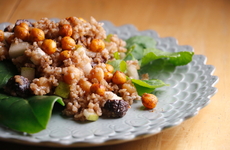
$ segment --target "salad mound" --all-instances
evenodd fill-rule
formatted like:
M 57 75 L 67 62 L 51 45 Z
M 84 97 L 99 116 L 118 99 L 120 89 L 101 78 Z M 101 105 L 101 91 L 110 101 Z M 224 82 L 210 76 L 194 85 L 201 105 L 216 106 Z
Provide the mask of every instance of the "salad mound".
M 124 116 L 131 106 L 134 100 L 141 100 L 144 106 L 148 109 L 154 109 L 159 99 L 151 93 L 157 88 L 169 85 L 158 79 L 149 79 L 148 75 L 142 68 L 154 61 L 159 59 L 163 59 L 175 66 L 181 65 L 185 65 L 192 60 L 193 52 L 178 52 L 172 53 L 162 51 L 156 48 L 156 42 L 153 38 L 146 36 L 135 36 L 125 40 L 121 39 L 116 34 L 107 34 L 103 28 L 103 23 L 97 22 L 92 16 L 88 22 L 82 18 L 74 17 L 68 17 L 55 22 L 47 18 L 43 18 L 35 22 L 30 22 L 27 20 L 17 20 L 15 24 L 10 25 L 3 30 L 5 31 L 0 30 L 0 123 L 14 130 L 30 133 L 35 133 L 45 129 L 50 118 L 54 103 L 57 102 L 64 106 L 62 114 L 73 118 L 78 121 L 95 121 L 101 116 L 108 118 L 119 118 Z

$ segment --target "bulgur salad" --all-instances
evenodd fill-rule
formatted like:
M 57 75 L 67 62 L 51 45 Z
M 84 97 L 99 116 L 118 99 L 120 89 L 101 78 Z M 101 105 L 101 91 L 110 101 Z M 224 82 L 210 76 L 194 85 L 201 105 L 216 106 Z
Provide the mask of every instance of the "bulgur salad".
M 151 63 L 156 60 L 163 59 L 174 66 L 185 65 L 189 63 L 192 59 L 193 53 L 187 51 L 171 53 L 162 51 L 156 48 L 156 42 L 153 38 L 146 36 L 135 36 L 128 39 L 120 39 L 117 35 L 106 33 L 103 27 L 103 23 L 97 21 L 92 17 L 87 21 L 81 18 L 75 17 L 68 17 L 55 22 L 47 18 L 43 18 L 35 22 L 31 22 L 23 19 L 17 20 L 15 24 L 8 25 L 4 30 L 0 30 L 0 123 L 14 130 L 30 133 L 35 133 L 45 129 L 50 117 L 55 102 L 60 103 L 63 107 L 62 114 L 72 118 L 77 121 L 96 121 L 99 117 L 112 118 L 119 118 L 124 116 L 135 100 L 141 100 L 146 109 L 155 109 L 158 99 L 152 93 L 155 89 L 164 86 L 168 85 L 162 81 L 157 79 L 150 79 L 147 73 L 140 74 L 140 70 L 146 65 Z

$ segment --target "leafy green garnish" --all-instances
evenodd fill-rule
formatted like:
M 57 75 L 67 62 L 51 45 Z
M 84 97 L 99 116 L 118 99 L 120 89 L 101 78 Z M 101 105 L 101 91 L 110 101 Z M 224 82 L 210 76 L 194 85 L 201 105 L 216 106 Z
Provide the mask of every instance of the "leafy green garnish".
M 114 72 L 118 70 L 118 71 L 125 72 L 127 68 L 127 65 L 125 61 L 123 60 L 111 60 L 113 61 L 109 61 L 108 64 L 112 65 L 114 68 Z
M 189 63 L 191 61 L 194 54 L 195 53 L 187 51 L 177 52 L 167 52 L 157 49 L 156 48 L 156 42 L 153 38 L 146 36 L 135 36 L 126 40 L 127 45 L 126 48 L 128 49 L 127 54 L 125 58 L 125 60 L 138 60 L 140 65 L 143 66 L 154 60 L 159 59 L 168 59 L 169 62 L 176 66 L 185 65 Z
M 154 60 L 162 58 L 167 58 L 169 62 L 176 66 L 186 65 L 188 63 L 192 60 L 193 52 L 186 51 L 178 52 L 165 52 L 158 49 L 153 48 L 143 49 L 144 53 L 143 56 L 140 61 L 141 61 L 141 66 L 143 66 Z
M 3 87 L 7 82 L 10 78 L 16 74 L 17 74 L 17 69 L 11 62 L 7 61 L 4 61 L 0 62 L 0 88 L 4 88 Z
M 156 44 L 156 42 L 153 38 L 146 36 L 134 36 L 126 40 L 126 47 L 128 51 L 127 51 L 126 55 L 125 60 L 132 60 L 136 59 L 137 60 L 141 59 L 144 55 L 143 50 L 147 48 L 155 48 Z
M 124 59 L 125 61 L 130 60 L 137 60 L 139 63 L 140 67 L 139 74 L 142 73 L 151 73 L 149 72 L 153 69 L 151 68 L 157 68 L 161 67 L 165 64 L 168 66 L 172 68 L 175 68 L 175 66 L 185 65 L 189 63 L 191 61 L 194 54 L 195 53 L 187 51 L 177 52 L 167 52 L 160 50 L 156 48 L 156 42 L 153 38 L 146 36 L 134 36 L 126 40 L 126 47 L 127 49 L 126 56 Z M 149 93 L 156 89 L 157 88 L 168 85 L 169 84 L 166 84 L 162 81 L 158 79 L 156 80 L 140 80 L 132 79 L 132 82 L 135 86 L 139 95 L 141 95 L 146 92 Z M 154 61 L 161 59 L 167 60 L 167 62 L 163 61 L 157 61 L 157 63 L 161 62 L 165 63 L 164 64 L 159 64 L 156 66 Z M 155 72 L 150 72 L 153 74 L 149 74 L 150 77 L 154 77 Z M 173 66 L 168 65 L 169 62 Z
M 64 106 L 64 101 L 63 103 L 62 98 L 55 96 L 33 96 L 26 99 L 18 97 L 11 96 L 4 94 L 3 89 L 1 89 L 0 92 L 0 123 L 1 123 L 10 128 L 18 131 L 30 133 L 35 133 L 45 129 L 51 116 L 52 110 L 55 102 L 57 102 Z M 9 79 L 17 73 L 16 69 L 12 62 L 4 61 L 0 61 L 0 88 L 3 88 Z
M 50 119 L 52 113 L 52 109 L 56 101 L 62 105 L 64 106 L 64 103 L 60 97 L 54 96 L 33 96 L 26 99 L 21 98 L 17 97 L 9 96 L 5 94 L 0 93 L 0 122 L 11 129 L 23 132 L 32 133 L 36 133 L 46 128 L 47 125 Z
M 163 87 L 164 86 L 168 86 L 168 84 L 166 84 L 162 81 L 158 79 L 144 80 L 131 79 L 132 82 L 135 86 L 137 90 L 138 94 L 139 95 L 141 96 L 142 94 L 147 93 L 152 93 L 150 92 L 154 91 L 155 88 Z

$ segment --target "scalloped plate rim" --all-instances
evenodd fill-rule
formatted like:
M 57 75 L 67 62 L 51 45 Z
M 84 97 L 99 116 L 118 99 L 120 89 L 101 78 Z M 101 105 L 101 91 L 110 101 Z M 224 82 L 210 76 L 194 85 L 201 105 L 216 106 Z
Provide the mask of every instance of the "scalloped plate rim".
M 90 147 L 95 146 L 108 145 L 122 143 L 129 141 L 131 141 L 154 135 L 162 131 L 163 130 L 177 126 L 189 118 L 190 118 L 198 114 L 201 109 L 210 103 L 210 98 L 216 94 L 218 90 L 218 89 L 213 86 L 218 82 L 219 78 L 217 76 L 213 76 L 214 70 L 215 72 L 215 67 L 211 65 L 206 65 L 206 60 L 207 60 L 206 56 L 202 55 L 198 55 L 205 58 L 202 65 L 207 66 L 212 66 L 213 68 L 210 74 L 214 81 L 210 86 L 213 90 L 212 93 L 207 96 L 208 100 L 204 105 L 199 105 L 201 106 L 197 107 L 195 112 L 187 115 L 172 124 L 161 126 L 154 130 L 150 130 L 153 132 L 151 133 L 146 133 L 144 132 L 139 134 L 133 135 L 128 138 L 129 137 L 124 137 L 124 139 L 120 138 L 109 139 L 103 139 L 99 142 L 94 141 L 88 142 L 82 142 L 84 141 L 78 142 L 60 142 L 60 140 L 54 141 L 56 140 L 47 140 L 42 141 L 36 140 L 30 140 L 23 138 L 17 138 L 19 137 L 13 135 L 5 136 L 0 135 L 0 139 L 4 141 L 6 141 L 24 144 L 35 145 L 40 145 L 56 147 L 56 146 L 60 146 L 67 147 L 65 146 L 72 147 Z M 172 37 L 168 37 L 160 38 L 157 32 L 153 30 L 149 29 L 149 30 L 138 31 L 138 30 L 135 26 L 131 24 L 127 24 L 120 26 L 114 26 L 112 22 L 105 20 L 99 22 L 103 22 L 108 28 L 116 29 L 119 29 L 125 27 L 129 27 L 133 29 L 131 30 L 136 30 L 135 32 L 141 33 L 142 32 L 153 32 L 155 37 L 159 40 L 165 39 L 169 38 L 173 42 L 175 42 L 176 46 L 181 46 L 178 43 L 177 39 L 176 39 Z M 8 25 L 12 23 L 5 22 L 1 23 L 0 22 L 0 27 L 3 26 L 3 27 Z M 191 51 L 194 51 L 192 47 L 188 45 L 184 45 L 184 46 L 188 46 Z M 54 21 L 58 21 L 60 19 L 56 18 L 50 18 Z M 0 129 L 5 127 L 0 126 Z M 36 21 L 32 19 L 31 19 L 29 20 Z M 24 137 L 23 133 L 21 136 Z

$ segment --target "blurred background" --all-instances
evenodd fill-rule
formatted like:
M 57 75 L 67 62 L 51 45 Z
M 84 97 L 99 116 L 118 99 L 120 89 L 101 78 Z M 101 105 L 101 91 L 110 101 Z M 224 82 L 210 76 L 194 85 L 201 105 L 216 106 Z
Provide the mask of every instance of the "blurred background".
M 149 29 L 157 31 L 160 37 L 166 37 L 170 36 L 175 37 L 178 41 L 179 45 L 191 45 L 194 49 L 196 54 L 206 55 L 207 59 L 207 64 L 215 65 L 216 71 L 213 73 L 221 79 L 216 86 L 219 92 L 211 98 L 211 103 L 200 111 L 198 115 L 171 129 L 166 130 L 156 135 L 146 138 L 110 146 L 97 147 L 93 148 L 86 148 L 84 149 L 104 150 L 108 149 L 113 150 L 117 149 L 124 150 L 130 149 L 135 150 L 213 150 L 226 150 L 230 149 L 230 127 L 229 129 L 230 120 L 229 116 L 230 110 L 228 107 L 230 106 L 228 87 L 230 83 L 229 77 L 230 73 L 228 68 L 230 52 L 230 0 L 140 0 L 78 0 L 0 0 L 0 22 L 8 22 L 13 23 L 18 19 L 40 19 L 44 17 L 51 18 L 64 18 L 72 16 L 83 17 L 86 21 L 92 16 L 97 20 L 110 20 L 114 25 L 119 26 L 126 24 L 132 24 L 140 30 L 145 30 Z M 13 144 L 9 142 L 0 142 L 1 146 L 6 147 L 3 149 L 41 149 L 41 147 L 36 147 L 17 144 Z M 46 150 L 51 148 L 42 148 Z

